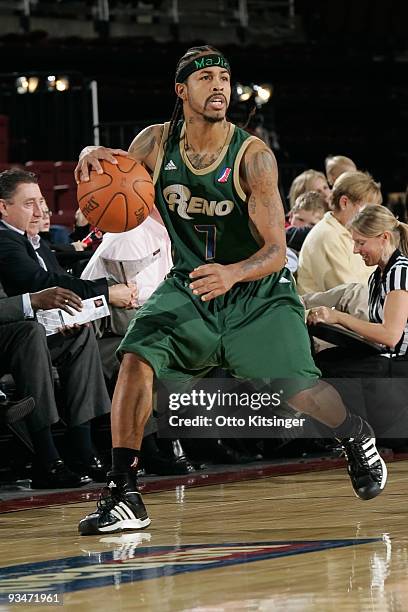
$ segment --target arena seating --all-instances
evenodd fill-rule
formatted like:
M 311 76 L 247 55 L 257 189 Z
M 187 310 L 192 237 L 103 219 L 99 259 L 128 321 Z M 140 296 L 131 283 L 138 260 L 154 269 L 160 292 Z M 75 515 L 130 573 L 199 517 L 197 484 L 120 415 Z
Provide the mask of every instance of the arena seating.
M 77 208 L 76 191 L 76 185 L 74 177 L 74 170 L 77 162 L 69 161 L 57 161 L 54 165 L 54 196 L 55 206 L 54 210 L 56 214 L 52 221 L 53 224 L 72 226 L 74 221 L 74 215 Z

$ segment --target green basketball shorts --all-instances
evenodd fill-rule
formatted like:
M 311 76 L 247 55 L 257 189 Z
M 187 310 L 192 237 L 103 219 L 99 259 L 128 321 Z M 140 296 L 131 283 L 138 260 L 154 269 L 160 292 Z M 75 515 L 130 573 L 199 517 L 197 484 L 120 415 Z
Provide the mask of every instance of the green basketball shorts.
M 296 291 L 290 272 L 285 268 L 281 272 L 257 281 L 237 284 L 229 292 L 209 302 L 204 302 L 189 289 L 190 280 L 172 275 L 163 282 L 145 304 L 139 309 L 118 349 L 119 358 L 125 353 L 135 353 L 150 364 L 158 378 L 184 382 L 196 377 L 204 377 L 214 367 L 225 368 L 232 376 L 244 379 L 278 379 L 293 380 L 294 391 L 314 386 L 320 374 L 311 355 L 310 342 L 304 319 L 304 310 Z

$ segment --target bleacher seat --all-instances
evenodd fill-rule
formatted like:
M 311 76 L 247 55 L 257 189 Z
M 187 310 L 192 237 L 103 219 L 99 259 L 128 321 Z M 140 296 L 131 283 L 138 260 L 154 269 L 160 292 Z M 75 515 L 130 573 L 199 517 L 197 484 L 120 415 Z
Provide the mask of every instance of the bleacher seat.
M 54 186 L 55 204 L 55 215 L 52 222 L 61 225 L 72 227 L 74 223 L 74 217 L 77 206 L 76 189 L 77 189 L 74 177 L 74 170 L 77 163 L 73 161 L 58 161 L 54 163 L 55 173 L 55 182 Z

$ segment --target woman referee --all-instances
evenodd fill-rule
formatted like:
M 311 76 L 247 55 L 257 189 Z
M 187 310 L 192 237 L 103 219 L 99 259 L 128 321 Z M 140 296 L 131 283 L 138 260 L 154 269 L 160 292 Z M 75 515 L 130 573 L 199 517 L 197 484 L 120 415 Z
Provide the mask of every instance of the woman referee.
M 374 354 L 366 348 L 351 352 L 338 347 L 325 350 L 318 354 L 317 361 L 325 376 L 339 378 L 362 378 L 367 412 L 377 435 L 384 437 L 408 438 L 408 412 L 405 406 L 408 388 L 408 225 L 398 221 L 386 207 L 378 205 L 366 207 L 353 218 L 349 225 L 354 243 L 354 252 L 360 255 L 367 266 L 378 266 L 369 279 L 369 321 L 361 320 L 346 313 L 324 307 L 313 308 L 309 313 L 308 324 L 322 323 L 338 324 L 372 342 L 383 346 L 381 353 Z

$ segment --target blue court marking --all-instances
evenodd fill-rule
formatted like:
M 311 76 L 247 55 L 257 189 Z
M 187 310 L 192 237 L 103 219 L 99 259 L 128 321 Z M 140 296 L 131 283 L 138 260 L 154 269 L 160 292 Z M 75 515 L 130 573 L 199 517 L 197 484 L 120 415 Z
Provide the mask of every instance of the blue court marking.
M 304 541 L 263 541 L 255 542 L 200 544 L 177 546 L 150 546 L 138 547 L 137 539 L 133 545 L 131 539 L 132 534 L 127 534 L 123 544 L 115 550 L 97 553 L 91 551 L 82 555 L 40 562 L 21 564 L 0 568 L 0 601 L 4 600 L 5 595 L 14 592 L 29 591 L 54 592 L 63 593 L 122 584 L 192 572 L 224 567 L 330 549 L 380 542 L 382 538 L 351 539 Z M 94 539 L 81 538 L 81 545 L 90 549 L 98 543 Z

